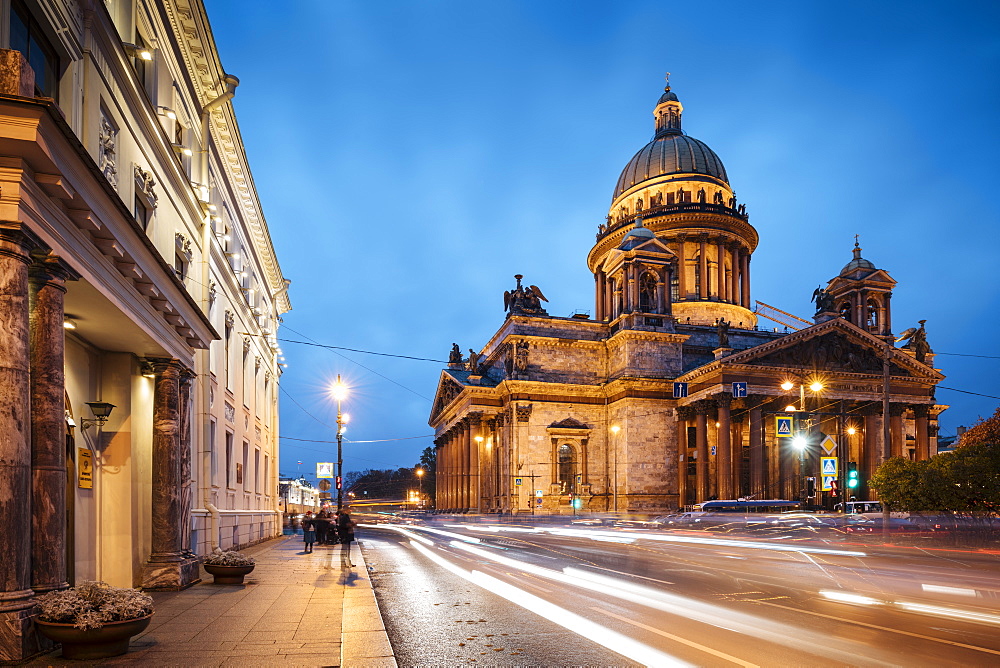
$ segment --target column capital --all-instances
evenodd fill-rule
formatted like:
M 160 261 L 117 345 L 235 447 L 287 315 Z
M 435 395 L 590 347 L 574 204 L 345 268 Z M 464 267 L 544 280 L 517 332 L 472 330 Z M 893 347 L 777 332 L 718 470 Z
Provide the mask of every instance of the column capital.
M 733 397 L 731 393 L 727 392 L 724 392 L 713 396 L 713 398 L 717 407 L 722 408 L 728 408 L 732 405 L 733 401 Z
M 15 221 L 0 221 L 0 255 L 14 258 L 26 264 L 31 264 L 31 251 L 44 247 L 40 239 L 23 224 Z
M 695 416 L 695 411 L 694 407 L 690 406 L 679 406 L 675 408 L 677 415 L 678 420 L 692 420 Z
M 186 367 L 178 360 L 174 358 L 160 358 L 150 357 L 145 359 L 151 366 L 154 372 L 158 376 L 168 375 L 171 376 L 179 376 Z
M 694 402 L 692 405 L 698 415 L 708 415 L 717 405 L 713 399 L 705 399 Z
M 907 404 L 891 403 L 889 407 L 889 413 L 890 417 L 899 417 L 903 415 L 909 407 Z
M 69 266 L 61 257 L 50 252 L 42 254 L 32 254 L 33 261 L 29 268 L 29 281 L 36 284 L 48 284 L 65 292 L 65 281 L 70 280 L 78 280 L 81 276 Z
M 925 418 L 929 417 L 930 411 L 930 406 L 923 404 L 916 404 L 911 406 L 915 417 L 918 418 Z

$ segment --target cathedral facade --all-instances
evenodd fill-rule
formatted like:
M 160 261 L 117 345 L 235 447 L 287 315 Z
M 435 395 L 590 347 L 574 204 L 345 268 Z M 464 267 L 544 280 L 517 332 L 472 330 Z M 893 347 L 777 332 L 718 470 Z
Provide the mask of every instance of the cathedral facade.
M 429 422 L 436 434 L 438 511 L 487 513 L 666 512 L 711 498 L 798 499 L 809 505 L 831 507 L 848 495 L 861 499 L 874 497 L 865 484 L 880 463 L 893 455 L 924 459 L 936 453 L 937 415 L 946 407 L 936 404 L 933 388 L 941 380 L 922 325 L 895 336 L 891 323 L 892 277 L 863 257 L 857 243 L 845 268 L 813 297 L 818 309 L 811 323 L 750 299 L 750 266 L 759 238 L 743 203 L 738 203 L 721 160 L 706 144 L 682 132 L 683 106 L 668 85 L 654 108 L 655 136 L 626 165 L 615 187 L 610 209 L 586 261 L 595 278 L 595 316 L 554 317 L 545 312 L 541 290 L 520 280 L 505 296 L 506 320 L 482 349 L 464 358 L 456 345 L 440 378 Z M 786 325 L 781 332 L 757 324 L 762 313 Z

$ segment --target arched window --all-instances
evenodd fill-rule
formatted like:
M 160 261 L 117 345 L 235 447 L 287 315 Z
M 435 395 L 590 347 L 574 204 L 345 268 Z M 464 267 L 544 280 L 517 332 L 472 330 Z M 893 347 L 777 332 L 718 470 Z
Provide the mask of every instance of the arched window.
M 561 490 L 561 494 L 570 494 L 575 493 L 575 451 L 573 446 L 564 443 L 557 448 L 557 458 L 558 480 Z
M 839 310 L 840 316 L 849 322 L 853 322 L 852 314 L 852 310 L 850 302 L 843 302 L 840 306 Z
M 653 313 L 658 313 L 656 296 L 657 292 L 657 278 L 652 272 L 645 272 L 640 279 L 640 312 Z
M 879 305 L 875 300 L 869 299 L 867 303 L 866 314 L 866 324 L 868 329 L 873 332 L 877 332 L 879 330 L 880 322 L 880 309 Z

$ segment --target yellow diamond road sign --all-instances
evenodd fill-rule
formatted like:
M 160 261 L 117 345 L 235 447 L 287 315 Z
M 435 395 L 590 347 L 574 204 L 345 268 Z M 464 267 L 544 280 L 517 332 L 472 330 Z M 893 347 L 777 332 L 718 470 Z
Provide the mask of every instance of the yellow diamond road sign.
M 825 439 L 822 441 L 821 446 L 826 453 L 831 454 L 837 449 L 837 444 L 832 436 L 827 435 Z

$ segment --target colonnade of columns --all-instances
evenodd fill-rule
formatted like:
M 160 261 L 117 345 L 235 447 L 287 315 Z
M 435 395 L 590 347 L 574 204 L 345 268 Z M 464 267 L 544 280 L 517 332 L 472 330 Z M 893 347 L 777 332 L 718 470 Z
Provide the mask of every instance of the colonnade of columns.
M 800 499 L 804 476 L 818 476 L 818 456 L 828 454 L 809 451 L 804 456 L 792 450 L 789 439 L 776 437 L 771 419 L 784 413 L 784 398 L 759 395 L 736 401 L 727 392 L 677 408 L 677 440 L 680 457 L 678 491 L 682 506 L 714 498 L 731 499 L 740 497 Z M 913 419 L 914 458 L 921 461 L 937 453 L 931 436 L 936 432 L 930 405 L 890 404 L 890 448 L 883 449 L 882 403 L 858 403 L 845 406 L 844 413 L 806 414 L 815 417 L 814 429 L 839 439 L 836 455 L 842 468 L 849 462 L 857 463 L 863 484 L 867 482 L 881 463 L 890 456 L 910 457 L 904 420 Z M 688 475 L 688 461 L 694 460 L 693 475 Z M 848 436 L 848 424 L 857 432 Z
M 0 604 L 0 661 L 15 661 L 35 654 L 42 648 L 29 623 L 34 595 L 67 587 L 67 469 L 64 301 L 66 282 L 78 276 L 20 222 L 0 223 L 0 357 L 0 466 Z M 190 437 L 181 435 L 183 425 L 189 424 L 180 384 L 187 369 L 176 359 L 158 363 L 154 405 L 152 521 L 153 547 L 150 561 L 172 562 L 171 575 L 154 581 L 173 589 L 197 580 L 197 560 L 183 555 L 183 537 L 190 532 L 184 523 L 180 491 L 184 481 L 181 464 Z M 186 573 L 176 567 L 186 564 Z
M 0 653 L 0 661 L 16 661 L 39 652 L 44 641 L 33 635 L 29 617 L 33 595 L 67 587 L 65 552 L 66 474 L 65 407 L 63 307 L 66 281 L 76 276 L 69 267 L 45 248 L 21 223 L 0 223 L 0 407 L 0 546 Z
M 712 237 L 708 234 L 690 235 L 683 234 L 667 242 L 676 243 L 678 248 L 677 256 L 681 259 L 681 265 L 678 269 L 678 301 L 701 300 L 716 300 L 750 308 L 750 251 L 741 244 L 728 237 Z M 693 248 L 697 248 L 698 270 L 694 276 L 689 276 L 687 269 Z M 710 251 L 715 253 L 716 260 L 714 286 L 709 266 Z M 691 278 L 697 278 L 697 282 L 688 283 Z M 726 271 L 727 263 L 730 269 Z
M 648 312 L 670 314 L 672 302 L 714 300 L 750 308 L 750 252 L 743 244 L 728 237 L 713 237 L 706 234 L 696 235 L 680 234 L 674 239 L 666 239 L 667 243 L 676 244 L 679 264 L 647 263 L 636 261 L 627 263 L 611 276 L 599 269 L 595 273 L 595 303 L 597 320 L 612 320 L 622 314 L 640 311 L 640 285 L 643 275 L 649 271 L 657 278 L 657 288 L 654 302 Z M 688 271 L 691 265 L 688 258 L 697 252 L 697 271 Z M 677 298 L 671 298 L 671 285 L 676 275 Z M 715 253 L 716 262 L 710 273 L 709 252 Z
M 504 415 L 500 414 L 487 418 L 479 413 L 470 413 L 436 439 L 436 486 L 435 507 L 440 512 L 491 512 L 509 504 L 510 484 L 507 473 L 508 462 L 502 458 L 503 447 L 499 440 L 499 433 L 504 423 Z

